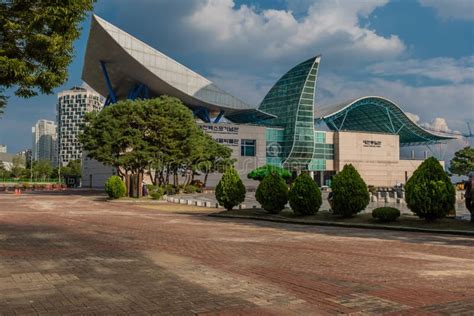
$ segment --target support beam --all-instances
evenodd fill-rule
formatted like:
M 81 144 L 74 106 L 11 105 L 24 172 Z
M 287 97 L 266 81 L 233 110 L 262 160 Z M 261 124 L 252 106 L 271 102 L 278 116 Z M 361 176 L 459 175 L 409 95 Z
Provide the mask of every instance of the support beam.
M 210 120 L 209 112 L 207 108 L 204 108 L 200 107 L 193 111 L 194 115 L 196 116 L 203 121 L 207 123 L 211 123 L 211 118 Z
M 117 101 L 117 98 L 114 91 L 111 83 L 110 78 L 107 71 L 106 64 L 104 61 L 100 61 L 101 68 L 103 72 L 107 87 L 109 91 L 109 96 L 107 97 L 111 99 L 110 100 L 109 104 L 118 102 Z
M 219 123 L 219 122 L 223 116 L 224 115 L 224 111 L 222 110 L 214 120 L 214 123 Z
M 387 116 L 388 116 L 391 127 L 392 133 L 396 134 L 395 133 L 395 129 L 390 115 L 390 111 L 389 111 L 388 107 L 386 108 Z

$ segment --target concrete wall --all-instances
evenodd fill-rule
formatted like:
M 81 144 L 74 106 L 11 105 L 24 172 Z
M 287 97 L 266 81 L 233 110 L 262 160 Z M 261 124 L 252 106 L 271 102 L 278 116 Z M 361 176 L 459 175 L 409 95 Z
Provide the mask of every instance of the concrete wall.
M 247 179 L 247 174 L 254 169 L 265 164 L 266 162 L 266 128 L 261 126 L 249 125 L 242 125 L 222 123 L 215 124 L 211 123 L 200 123 L 199 126 L 214 139 L 220 143 L 222 143 L 232 149 L 232 158 L 236 159 L 235 167 L 245 185 L 250 188 L 258 186 L 258 182 L 253 180 Z M 256 156 L 252 157 L 246 157 L 241 155 L 241 143 L 243 139 L 254 140 L 256 141 Z M 209 187 L 215 187 L 223 174 L 216 173 L 209 175 L 207 185 Z M 203 177 L 196 177 L 202 181 Z
M 115 168 L 105 165 L 95 160 L 88 158 L 83 158 L 87 155 L 84 152 L 82 162 L 82 188 L 104 188 L 104 185 L 107 178 L 115 174 Z
M 422 160 L 400 160 L 399 139 L 398 135 L 372 133 L 352 132 L 339 132 L 334 134 L 335 152 L 335 156 L 334 167 L 336 171 L 341 171 L 345 164 L 352 164 L 358 171 L 364 180 L 368 185 L 381 186 L 392 186 L 399 183 L 405 183 L 405 180 L 411 176 L 416 168 L 422 163 Z

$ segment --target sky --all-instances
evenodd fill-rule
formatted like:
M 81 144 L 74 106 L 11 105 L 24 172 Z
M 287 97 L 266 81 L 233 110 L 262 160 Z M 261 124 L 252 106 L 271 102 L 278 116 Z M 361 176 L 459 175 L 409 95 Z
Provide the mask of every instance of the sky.
M 224 89 L 256 107 L 277 79 L 295 65 L 318 54 L 322 55 L 317 86 L 316 106 L 325 106 L 366 95 L 384 96 L 399 104 L 414 120 L 426 127 L 443 131 L 467 133 L 466 121 L 474 128 L 474 1 L 469 0 L 154 0 L 97 0 L 94 13 L 211 80 Z M 56 95 L 42 95 L 28 99 L 16 98 L 11 89 L 6 92 L 11 96 L 4 114 L 0 121 L 0 144 L 6 144 L 12 153 L 31 147 L 31 128 L 38 119 L 55 119 Z M 66 84 L 56 89 L 55 93 L 82 83 L 81 74 L 91 16 L 84 22 L 82 35 L 75 43 L 75 58 L 69 69 L 69 78 Z M 447 146 L 432 148 L 441 159 L 449 159 L 455 150 L 474 142 L 472 138 L 451 141 Z

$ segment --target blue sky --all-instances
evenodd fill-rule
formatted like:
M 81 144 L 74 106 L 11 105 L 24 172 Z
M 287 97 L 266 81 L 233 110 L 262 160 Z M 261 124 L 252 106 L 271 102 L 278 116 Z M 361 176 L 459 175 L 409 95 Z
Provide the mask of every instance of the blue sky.
M 322 53 L 316 101 L 318 105 L 326 105 L 365 95 L 383 95 L 397 102 L 421 124 L 434 129 L 466 132 L 466 120 L 474 127 L 474 0 L 234 0 L 97 0 L 95 13 L 194 70 L 208 77 L 220 86 L 249 103 L 257 105 L 271 86 L 285 71 L 306 58 Z M 7 143 L 10 153 L 31 147 L 31 127 L 39 119 L 55 119 L 56 95 L 42 95 L 29 99 L 11 97 L 4 115 L 0 120 L 0 143 Z M 90 20 L 83 22 L 83 35 L 75 42 L 76 56 L 70 67 L 69 81 L 55 92 L 81 84 L 81 73 Z M 457 148 L 467 145 L 466 140 L 455 140 L 448 147 L 448 155 Z

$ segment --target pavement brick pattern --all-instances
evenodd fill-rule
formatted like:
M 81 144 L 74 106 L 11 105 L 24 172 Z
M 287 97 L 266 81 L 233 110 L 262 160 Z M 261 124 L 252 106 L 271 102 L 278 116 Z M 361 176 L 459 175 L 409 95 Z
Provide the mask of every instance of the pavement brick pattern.
M 365 315 L 474 315 L 474 242 L 473 238 L 401 232 L 305 226 L 208 217 L 209 209 L 162 203 L 148 203 L 106 202 L 102 196 L 75 191 L 58 194 L 0 195 L 0 315 L 295 315 L 327 315 L 340 314 Z

